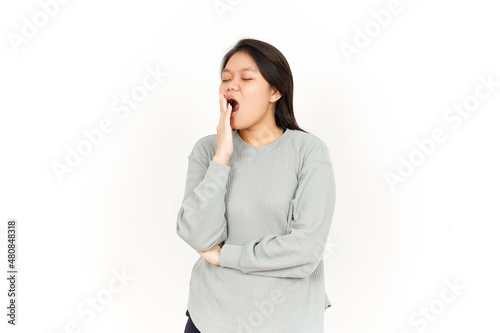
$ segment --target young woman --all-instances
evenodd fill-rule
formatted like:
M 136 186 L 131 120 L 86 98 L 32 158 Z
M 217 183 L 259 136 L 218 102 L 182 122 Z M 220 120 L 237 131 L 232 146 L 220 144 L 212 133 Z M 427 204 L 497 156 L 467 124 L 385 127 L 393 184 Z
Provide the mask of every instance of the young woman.
M 335 201 L 335 182 L 329 151 L 323 140 L 301 129 L 296 122 L 293 110 L 293 77 L 287 61 L 281 52 L 270 44 L 254 39 L 242 39 L 226 53 L 221 64 L 220 105 L 220 116 L 217 133 L 200 138 L 195 144 L 190 154 L 183 202 L 177 217 L 176 231 L 181 238 L 201 255 L 192 270 L 188 303 L 186 332 L 221 333 L 248 332 L 324 332 L 324 311 L 331 306 L 324 287 L 323 253 L 333 217 Z

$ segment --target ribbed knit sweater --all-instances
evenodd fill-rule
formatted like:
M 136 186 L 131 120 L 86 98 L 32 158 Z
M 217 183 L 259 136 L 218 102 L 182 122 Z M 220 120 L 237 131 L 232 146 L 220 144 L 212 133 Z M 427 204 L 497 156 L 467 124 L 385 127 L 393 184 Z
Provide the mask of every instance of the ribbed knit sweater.
M 266 146 L 253 146 L 242 140 L 237 129 L 232 134 L 234 149 L 227 165 L 212 161 L 217 147 L 217 134 L 204 136 L 196 142 L 188 158 L 188 167 L 183 201 L 177 217 L 176 232 L 193 250 L 206 251 L 217 245 L 223 246 L 220 255 L 220 266 L 212 264 L 200 256 L 192 268 L 187 306 L 191 319 L 201 333 L 324 333 L 324 311 L 332 305 L 325 291 L 323 255 L 333 217 L 335 201 L 335 182 L 329 151 L 324 141 L 315 135 L 287 128 L 278 139 Z

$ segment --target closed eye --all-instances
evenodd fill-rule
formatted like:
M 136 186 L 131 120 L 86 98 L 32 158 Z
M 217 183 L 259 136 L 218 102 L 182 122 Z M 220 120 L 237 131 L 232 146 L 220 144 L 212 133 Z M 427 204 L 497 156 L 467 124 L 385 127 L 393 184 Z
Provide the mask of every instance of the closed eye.
M 252 78 L 242 78 L 242 80 L 252 80 Z M 230 80 L 228 79 L 226 80 L 222 80 L 222 82 L 226 82 Z

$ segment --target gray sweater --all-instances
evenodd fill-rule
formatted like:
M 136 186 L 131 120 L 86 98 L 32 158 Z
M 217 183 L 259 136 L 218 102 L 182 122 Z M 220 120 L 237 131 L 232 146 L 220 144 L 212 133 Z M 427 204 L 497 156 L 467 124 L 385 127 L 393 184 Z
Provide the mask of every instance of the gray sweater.
M 222 246 L 219 266 L 210 263 L 200 256 L 192 268 L 187 306 L 191 319 L 202 333 L 324 333 L 324 311 L 332 305 L 325 291 L 323 255 L 333 217 L 335 201 L 335 182 L 329 151 L 324 141 L 312 134 L 296 130 L 286 129 L 282 136 L 270 144 L 263 146 L 252 146 L 243 141 L 236 130 L 232 132 L 234 149 L 227 166 L 212 160 L 217 148 L 217 134 L 204 136 L 196 142 L 188 158 L 188 168 L 183 202 L 177 217 L 176 232 L 193 250 L 206 251 L 218 244 Z

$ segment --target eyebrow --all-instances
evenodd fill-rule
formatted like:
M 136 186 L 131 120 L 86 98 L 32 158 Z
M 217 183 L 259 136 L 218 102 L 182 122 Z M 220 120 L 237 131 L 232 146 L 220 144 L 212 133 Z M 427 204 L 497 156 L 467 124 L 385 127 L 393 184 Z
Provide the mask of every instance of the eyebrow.
M 237 71 L 240 72 L 246 71 L 259 72 L 255 69 L 250 67 L 247 67 L 243 68 Z M 224 73 L 225 72 L 230 72 L 230 70 L 229 70 L 225 68 L 224 68 L 222 72 Z

